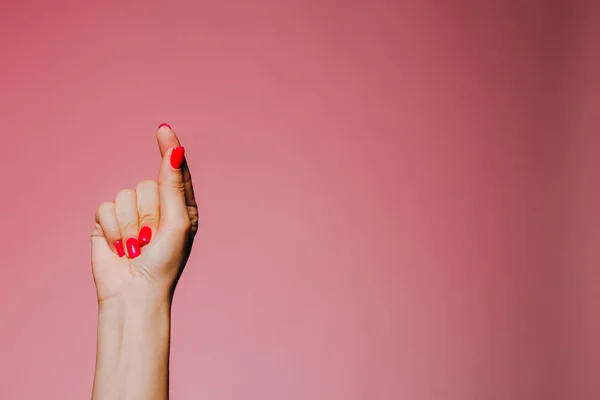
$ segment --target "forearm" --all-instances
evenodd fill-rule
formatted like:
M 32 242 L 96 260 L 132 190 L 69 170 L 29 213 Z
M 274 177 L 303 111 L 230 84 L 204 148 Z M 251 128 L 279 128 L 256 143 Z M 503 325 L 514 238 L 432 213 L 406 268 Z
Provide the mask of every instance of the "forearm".
M 118 399 L 135 400 L 168 400 L 168 382 L 170 331 L 170 300 L 146 300 L 140 301 L 121 301 L 116 304 L 99 306 L 96 369 L 92 400 L 114 400 Z

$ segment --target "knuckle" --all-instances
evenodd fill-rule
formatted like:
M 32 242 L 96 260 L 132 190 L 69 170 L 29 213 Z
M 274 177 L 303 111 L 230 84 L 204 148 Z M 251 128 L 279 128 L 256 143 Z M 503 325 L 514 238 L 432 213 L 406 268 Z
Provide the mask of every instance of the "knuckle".
M 99 223 L 95 223 L 95 225 L 93 231 L 91 232 L 91 236 L 94 237 L 100 237 L 104 236 L 104 232 L 101 225 Z
M 198 229 L 199 219 L 199 214 L 197 208 L 198 207 L 188 207 L 188 213 L 192 231 L 196 231 Z
M 104 202 L 100 204 L 97 209 L 97 215 L 99 216 L 104 214 L 108 212 L 112 212 L 112 211 L 114 208 L 114 203 L 112 202 Z
M 150 214 L 141 214 L 139 217 L 139 224 L 140 226 L 149 225 L 157 225 L 157 220 L 158 220 L 157 216 Z
M 171 187 L 179 191 L 184 192 L 185 186 L 183 181 L 179 179 L 178 179 L 171 181 Z
M 136 236 L 138 228 L 137 224 L 137 220 L 136 222 L 128 222 L 124 224 L 121 228 L 122 232 L 127 236 Z
M 159 183 L 160 187 L 168 189 L 175 189 L 179 191 L 184 192 L 185 190 L 185 186 L 182 180 L 180 179 L 170 179 L 172 180 L 161 182 Z
M 103 202 L 98 206 L 98 210 L 105 210 L 113 207 L 114 204 L 115 203 L 106 201 L 107 202 Z
M 129 189 L 122 189 L 116 193 L 115 200 L 116 201 L 119 199 L 126 199 L 134 197 L 136 194 L 136 192 L 132 189 L 127 188 Z

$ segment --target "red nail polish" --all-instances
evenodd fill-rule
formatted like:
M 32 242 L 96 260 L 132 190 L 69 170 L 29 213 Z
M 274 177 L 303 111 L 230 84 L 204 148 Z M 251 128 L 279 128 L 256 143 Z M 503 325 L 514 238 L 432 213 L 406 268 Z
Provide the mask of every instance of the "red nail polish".
M 150 227 L 148 226 L 143 226 L 140 231 L 139 233 L 138 240 L 140 247 L 142 247 L 146 245 L 150 242 L 152 235 L 152 231 Z
M 158 127 L 158 129 L 159 129 L 164 126 L 165 126 L 171 130 L 172 130 L 171 126 L 169 124 L 165 123 L 161 123 Z
M 172 150 L 170 161 L 171 162 L 171 166 L 175 169 L 179 169 L 181 166 L 183 162 L 184 158 L 184 148 L 182 147 L 174 147 Z
M 136 238 L 129 238 L 126 242 L 126 243 L 128 254 L 131 259 L 135 258 L 139 256 L 141 251 L 140 248 L 138 241 Z
M 115 247 L 115 249 L 119 257 L 123 257 L 125 254 L 125 252 L 123 244 L 121 240 L 117 240 L 114 245 Z

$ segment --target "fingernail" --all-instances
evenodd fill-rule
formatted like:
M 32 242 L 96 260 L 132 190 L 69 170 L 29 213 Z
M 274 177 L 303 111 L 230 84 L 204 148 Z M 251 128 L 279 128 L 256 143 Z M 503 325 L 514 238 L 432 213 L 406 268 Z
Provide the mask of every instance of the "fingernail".
M 123 257 L 125 254 L 125 252 L 123 244 L 121 240 L 117 240 L 114 245 L 115 245 L 115 249 L 119 257 Z
M 161 123 L 158 127 L 158 129 L 159 129 L 164 126 L 165 126 L 170 129 L 172 130 L 171 126 L 169 124 L 165 123 Z
M 183 162 L 184 158 L 184 148 L 182 147 L 174 147 L 172 150 L 170 161 L 171 162 L 171 166 L 175 169 L 179 169 L 181 166 Z
M 139 256 L 141 251 L 140 252 L 140 247 L 137 239 L 135 238 L 129 238 L 126 243 L 128 252 L 129 258 L 135 258 Z
M 140 247 L 147 245 L 150 241 L 152 236 L 152 231 L 150 227 L 148 226 L 143 226 L 140 231 L 139 233 L 138 240 Z

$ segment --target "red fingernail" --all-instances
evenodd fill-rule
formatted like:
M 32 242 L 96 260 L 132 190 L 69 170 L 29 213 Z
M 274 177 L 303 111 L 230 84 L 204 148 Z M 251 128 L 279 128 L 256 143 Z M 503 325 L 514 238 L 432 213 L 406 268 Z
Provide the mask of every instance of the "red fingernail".
M 143 226 L 140 231 L 139 233 L 138 240 L 140 247 L 142 247 L 146 245 L 150 242 L 152 235 L 152 231 L 150 227 L 148 226 Z
M 170 160 L 171 164 L 171 166 L 175 169 L 179 169 L 181 166 L 183 162 L 184 158 L 184 148 L 182 147 L 174 147 L 172 151 Z
M 125 254 L 125 252 L 123 244 L 121 240 L 117 240 L 114 245 L 115 245 L 115 249 L 119 257 L 123 257 Z
M 161 123 L 158 127 L 158 129 L 159 129 L 164 126 L 165 126 L 172 130 L 171 126 L 169 124 L 165 123 Z
M 131 259 L 135 258 L 139 256 L 141 251 L 140 248 L 138 241 L 136 238 L 129 238 L 126 242 L 128 254 Z

